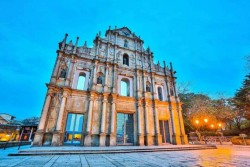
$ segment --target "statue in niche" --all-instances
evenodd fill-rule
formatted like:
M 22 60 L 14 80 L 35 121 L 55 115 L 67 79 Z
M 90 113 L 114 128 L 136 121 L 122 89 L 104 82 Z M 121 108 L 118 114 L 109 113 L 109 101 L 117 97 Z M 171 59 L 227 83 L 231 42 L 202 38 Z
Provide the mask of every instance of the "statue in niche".
M 164 100 L 163 99 L 161 88 L 158 87 L 158 96 L 160 101 Z
M 99 76 L 97 79 L 97 84 L 102 84 L 102 76 Z
M 170 88 L 170 95 L 173 96 L 174 96 L 174 93 L 173 88 Z
M 58 77 L 62 78 L 66 78 L 66 70 L 67 69 L 63 68 L 60 73 L 60 76 Z
M 127 49 L 128 45 L 128 41 L 126 39 L 124 42 L 124 47 L 126 47 Z
M 163 97 L 162 99 L 162 94 L 163 93 L 159 92 L 159 98 L 162 102 Z
M 151 92 L 149 83 L 147 83 L 146 86 L 146 92 Z

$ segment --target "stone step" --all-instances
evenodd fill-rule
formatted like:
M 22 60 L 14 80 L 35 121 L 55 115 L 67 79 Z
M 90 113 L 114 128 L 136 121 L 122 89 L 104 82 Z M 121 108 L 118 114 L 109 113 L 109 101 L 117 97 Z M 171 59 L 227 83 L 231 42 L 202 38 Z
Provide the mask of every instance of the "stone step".
M 122 153 L 126 153 L 145 152 L 151 152 L 170 151 L 180 151 L 195 150 L 212 149 L 216 149 L 218 148 L 214 145 L 191 145 L 189 146 L 163 146 L 165 147 L 160 146 L 150 147 L 142 147 L 144 148 L 136 147 L 131 148 L 127 147 L 122 148 L 120 147 L 115 148 L 117 147 L 108 148 L 110 147 L 100 148 L 93 147 L 89 148 L 81 149 L 73 147 L 72 148 L 68 147 L 67 149 L 63 148 L 64 149 L 60 149 L 60 147 L 56 147 L 54 150 L 51 146 L 50 149 L 43 149 L 42 147 L 35 149 L 22 150 L 17 153 L 13 153 L 8 155 L 11 156 L 26 156 L 45 155 L 62 155 L 81 154 L 105 154 Z

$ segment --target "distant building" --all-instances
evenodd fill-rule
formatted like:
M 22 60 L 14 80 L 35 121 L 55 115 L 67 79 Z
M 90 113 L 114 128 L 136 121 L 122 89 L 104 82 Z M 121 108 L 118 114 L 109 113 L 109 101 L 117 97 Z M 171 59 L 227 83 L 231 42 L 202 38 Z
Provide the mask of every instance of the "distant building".
M 187 144 L 187 137 L 185 133 L 182 115 L 181 103 L 176 90 L 176 80 L 175 73 L 171 64 L 168 68 L 165 63 L 163 67 L 159 64 L 154 64 L 153 53 L 149 48 L 145 49 L 143 46 L 144 42 L 141 38 L 130 31 L 126 26 L 122 28 L 108 29 L 103 39 L 100 33 L 95 36 L 93 47 L 88 47 L 86 41 L 83 46 L 78 46 L 78 37 L 74 45 L 71 41 L 67 44 L 67 34 L 62 42 L 59 43 L 59 49 L 57 52 L 57 57 L 50 81 L 47 85 L 48 91 L 45 100 L 38 129 L 33 144 L 36 145 L 54 145 L 54 146 L 71 144 L 75 145 L 92 146 L 138 145 L 161 145 L 162 143 L 183 144 Z
M 14 120 L 15 117 L 11 115 L 4 113 L 0 113 L 0 124 L 12 124 Z
M 16 121 L 14 116 L 7 114 L 3 113 L 5 114 L 0 114 L 0 141 L 32 141 L 38 125 L 39 120 L 38 118 L 34 119 L 25 119 L 27 120 L 23 122 L 19 121 Z

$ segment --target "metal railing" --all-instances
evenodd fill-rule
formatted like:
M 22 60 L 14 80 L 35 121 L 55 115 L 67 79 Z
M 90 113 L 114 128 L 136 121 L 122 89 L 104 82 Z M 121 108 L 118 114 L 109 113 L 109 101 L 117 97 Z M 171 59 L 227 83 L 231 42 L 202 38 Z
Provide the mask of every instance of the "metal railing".
M 231 142 L 231 140 L 232 136 L 201 136 L 200 140 L 198 137 L 189 137 L 189 141 L 192 143 L 203 143 L 207 144 L 212 143 L 218 143 L 222 144 L 222 142 Z
M 9 147 L 14 147 L 18 146 L 18 149 L 20 149 L 20 147 L 25 145 L 29 145 L 32 143 L 29 141 L 18 141 L 16 142 L 0 142 L 0 149 L 3 148 L 4 150 Z

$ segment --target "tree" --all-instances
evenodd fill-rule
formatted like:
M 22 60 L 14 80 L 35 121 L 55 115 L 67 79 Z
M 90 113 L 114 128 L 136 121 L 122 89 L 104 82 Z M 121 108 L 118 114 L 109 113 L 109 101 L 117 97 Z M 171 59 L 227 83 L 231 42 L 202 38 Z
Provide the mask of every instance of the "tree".
M 177 92 L 180 94 L 188 94 L 186 93 L 190 92 L 190 87 L 191 83 L 189 82 L 179 82 L 181 83 L 177 83 Z
M 227 126 L 228 124 L 229 129 L 232 130 L 233 125 L 235 122 L 234 120 L 236 116 L 237 115 L 235 111 L 236 111 L 231 99 L 230 98 L 228 99 L 222 97 L 222 98 L 215 100 L 213 100 L 213 103 L 216 115 L 217 120 L 218 120 L 225 123 Z
M 186 94 L 179 94 L 180 99 L 183 104 L 182 106 L 183 112 L 184 124 L 187 132 L 189 132 L 193 131 L 197 128 L 194 123 L 196 119 L 197 120 L 204 120 L 204 118 L 206 118 L 213 122 L 217 119 L 216 118 L 214 115 L 214 111 L 213 106 L 211 102 L 211 99 L 206 95 L 200 94 L 188 93 Z
M 245 79 L 243 83 L 243 86 L 237 91 L 233 100 L 233 102 L 235 106 L 238 111 L 238 115 L 239 119 L 245 118 L 250 119 L 250 74 L 248 74 Z
M 249 70 L 250 72 L 250 55 L 247 55 L 246 58 L 246 66 L 247 70 Z
M 229 99 L 223 98 L 215 100 L 212 100 L 209 96 L 202 94 L 186 93 L 188 94 L 179 94 L 180 99 L 183 104 L 182 106 L 184 123 L 187 133 L 193 131 L 198 128 L 202 128 L 208 130 L 209 126 L 213 124 L 215 129 L 219 122 L 228 124 L 231 128 L 235 115 L 235 113 Z M 195 125 L 195 120 L 199 120 L 199 124 Z M 204 119 L 207 119 L 208 123 L 204 122 Z

